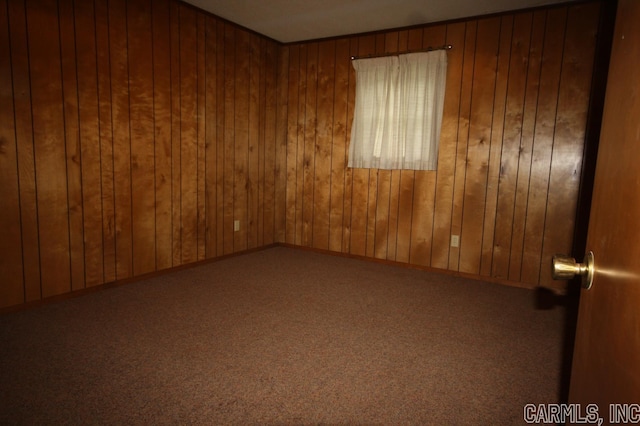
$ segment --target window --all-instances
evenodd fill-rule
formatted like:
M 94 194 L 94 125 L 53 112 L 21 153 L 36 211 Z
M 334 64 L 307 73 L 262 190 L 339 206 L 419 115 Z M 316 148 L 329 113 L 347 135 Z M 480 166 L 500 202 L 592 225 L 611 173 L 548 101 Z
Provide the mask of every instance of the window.
M 356 93 L 354 119 L 352 127 L 348 166 L 358 168 L 435 170 L 437 165 L 437 156 L 443 109 L 446 78 L 447 58 L 445 50 L 436 50 L 428 52 L 412 53 L 404 55 L 352 60 L 356 74 Z

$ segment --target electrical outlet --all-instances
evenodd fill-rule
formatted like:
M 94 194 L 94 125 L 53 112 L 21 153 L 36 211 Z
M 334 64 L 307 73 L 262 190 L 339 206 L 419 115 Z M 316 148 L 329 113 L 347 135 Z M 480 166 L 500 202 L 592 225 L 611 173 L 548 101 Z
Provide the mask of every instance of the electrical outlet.
M 236 232 L 240 230 L 240 221 L 238 220 L 234 220 L 234 232 Z
M 451 235 L 451 247 L 459 247 L 459 235 Z

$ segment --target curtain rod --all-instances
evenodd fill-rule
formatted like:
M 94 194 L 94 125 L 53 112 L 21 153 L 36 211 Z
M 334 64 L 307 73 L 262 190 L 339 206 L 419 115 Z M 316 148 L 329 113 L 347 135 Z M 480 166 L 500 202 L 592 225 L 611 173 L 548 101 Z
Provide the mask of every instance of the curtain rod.
M 396 56 L 401 54 L 405 54 L 423 52 L 427 52 L 437 50 L 449 50 L 453 48 L 453 45 L 443 45 L 445 46 L 433 47 L 429 47 L 422 49 L 413 50 L 400 53 L 393 53 L 373 54 L 357 56 L 351 56 L 351 60 L 360 59 L 365 59 L 382 57 L 391 56 Z

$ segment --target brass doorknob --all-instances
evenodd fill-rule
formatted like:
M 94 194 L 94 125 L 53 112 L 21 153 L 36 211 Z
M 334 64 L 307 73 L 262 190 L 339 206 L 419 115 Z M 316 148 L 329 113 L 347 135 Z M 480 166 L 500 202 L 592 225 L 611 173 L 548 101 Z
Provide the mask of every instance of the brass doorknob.
M 574 258 L 564 255 L 554 255 L 552 261 L 552 278 L 556 280 L 569 280 L 580 274 L 582 278 L 582 287 L 588 290 L 591 286 L 593 281 L 594 271 L 594 257 L 593 252 L 589 251 L 586 255 L 582 264 L 576 262 Z

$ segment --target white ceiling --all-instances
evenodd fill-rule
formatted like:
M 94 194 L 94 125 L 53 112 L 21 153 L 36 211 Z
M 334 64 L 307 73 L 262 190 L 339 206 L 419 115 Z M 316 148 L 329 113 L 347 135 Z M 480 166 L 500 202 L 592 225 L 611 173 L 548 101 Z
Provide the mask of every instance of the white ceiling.
M 309 40 L 411 26 L 444 21 L 567 2 L 567 0 L 187 0 L 185 1 L 213 14 L 283 43 Z

